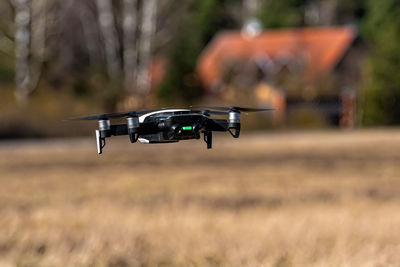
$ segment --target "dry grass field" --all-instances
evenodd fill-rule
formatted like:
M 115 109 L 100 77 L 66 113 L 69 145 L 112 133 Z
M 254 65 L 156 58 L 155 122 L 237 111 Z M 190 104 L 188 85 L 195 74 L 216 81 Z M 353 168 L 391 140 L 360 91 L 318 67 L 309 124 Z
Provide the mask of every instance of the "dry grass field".
M 125 138 L 110 139 L 102 156 L 97 156 L 94 139 L 6 142 L 0 143 L 0 266 L 232 266 L 400 266 L 400 130 L 368 130 L 351 132 L 320 132 L 256 134 L 245 133 L 238 141 L 218 134 L 214 144 L 214 149 L 207 151 L 202 141 L 189 141 L 166 145 L 130 145 Z

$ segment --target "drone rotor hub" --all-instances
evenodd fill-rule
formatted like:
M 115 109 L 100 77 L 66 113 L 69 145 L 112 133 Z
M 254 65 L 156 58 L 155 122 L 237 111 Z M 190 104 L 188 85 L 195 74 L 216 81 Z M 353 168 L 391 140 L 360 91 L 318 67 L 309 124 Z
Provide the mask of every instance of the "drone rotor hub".
M 128 116 L 126 119 L 127 123 L 127 127 L 128 133 L 131 143 L 133 143 L 137 141 L 139 136 L 138 133 L 138 132 L 140 125 L 139 120 L 137 116 L 133 115 L 134 116 Z
M 128 129 L 134 129 L 139 128 L 139 120 L 137 116 L 133 117 L 127 117 L 127 125 Z
M 231 123 L 240 123 L 241 113 L 239 112 L 234 111 L 230 111 L 228 117 L 228 122 Z
M 101 119 L 99 120 L 98 121 L 98 127 L 100 131 L 104 131 L 112 129 L 111 128 L 111 124 L 109 119 Z

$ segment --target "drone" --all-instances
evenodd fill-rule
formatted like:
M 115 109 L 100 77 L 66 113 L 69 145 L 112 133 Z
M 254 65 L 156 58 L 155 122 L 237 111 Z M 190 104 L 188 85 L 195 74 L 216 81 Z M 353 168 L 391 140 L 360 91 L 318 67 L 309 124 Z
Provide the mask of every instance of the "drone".
M 204 135 L 203 139 L 207 145 L 207 149 L 212 149 L 212 144 L 213 132 L 229 132 L 234 138 L 238 138 L 240 134 L 241 120 L 241 115 L 248 115 L 241 112 L 257 112 L 270 111 L 273 109 L 267 108 L 249 108 L 233 106 L 227 107 L 190 106 L 190 109 L 175 109 L 167 108 L 152 110 L 133 111 L 103 114 L 74 118 L 70 120 L 98 120 L 98 128 L 96 131 L 97 153 L 101 155 L 106 143 L 106 138 L 113 136 L 117 136 L 128 135 L 131 143 L 139 142 L 144 143 L 172 143 L 192 139 L 200 139 L 201 134 Z M 121 124 L 111 124 L 111 119 L 119 119 L 124 117 L 127 123 Z M 212 115 L 218 115 L 227 116 L 226 119 L 213 118 Z

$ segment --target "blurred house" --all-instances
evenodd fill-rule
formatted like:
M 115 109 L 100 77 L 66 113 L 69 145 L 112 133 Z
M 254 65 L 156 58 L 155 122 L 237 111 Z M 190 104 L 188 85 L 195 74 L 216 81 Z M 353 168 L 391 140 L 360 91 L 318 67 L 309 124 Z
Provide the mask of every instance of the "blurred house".
M 283 120 L 288 113 L 303 109 L 322 114 L 331 124 L 352 127 L 355 122 L 356 98 L 357 88 L 361 80 L 361 67 L 362 49 L 359 43 L 356 30 L 352 27 L 312 27 L 310 28 L 297 28 L 262 31 L 256 34 L 250 34 L 239 31 L 228 31 L 217 34 L 204 50 L 198 61 L 197 70 L 201 80 L 206 88 L 208 94 L 216 95 L 226 100 L 249 98 L 263 105 L 271 105 L 278 109 L 277 120 Z

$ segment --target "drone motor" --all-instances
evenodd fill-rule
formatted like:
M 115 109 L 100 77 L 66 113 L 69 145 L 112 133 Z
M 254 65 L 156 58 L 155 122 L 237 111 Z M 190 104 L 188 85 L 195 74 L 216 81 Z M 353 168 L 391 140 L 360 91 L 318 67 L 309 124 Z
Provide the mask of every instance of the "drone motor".
M 240 126 L 241 112 L 231 111 L 229 112 L 228 123 L 228 129 L 230 133 L 234 138 L 238 138 L 240 134 Z M 234 129 L 234 133 L 233 131 Z
M 139 136 L 139 128 L 140 126 L 139 119 L 137 116 L 131 117 L 130 116 L 126 118 L 127 122 L 127 125 L 128 133 L 131 143 L 133 143 L 137 141 Z

